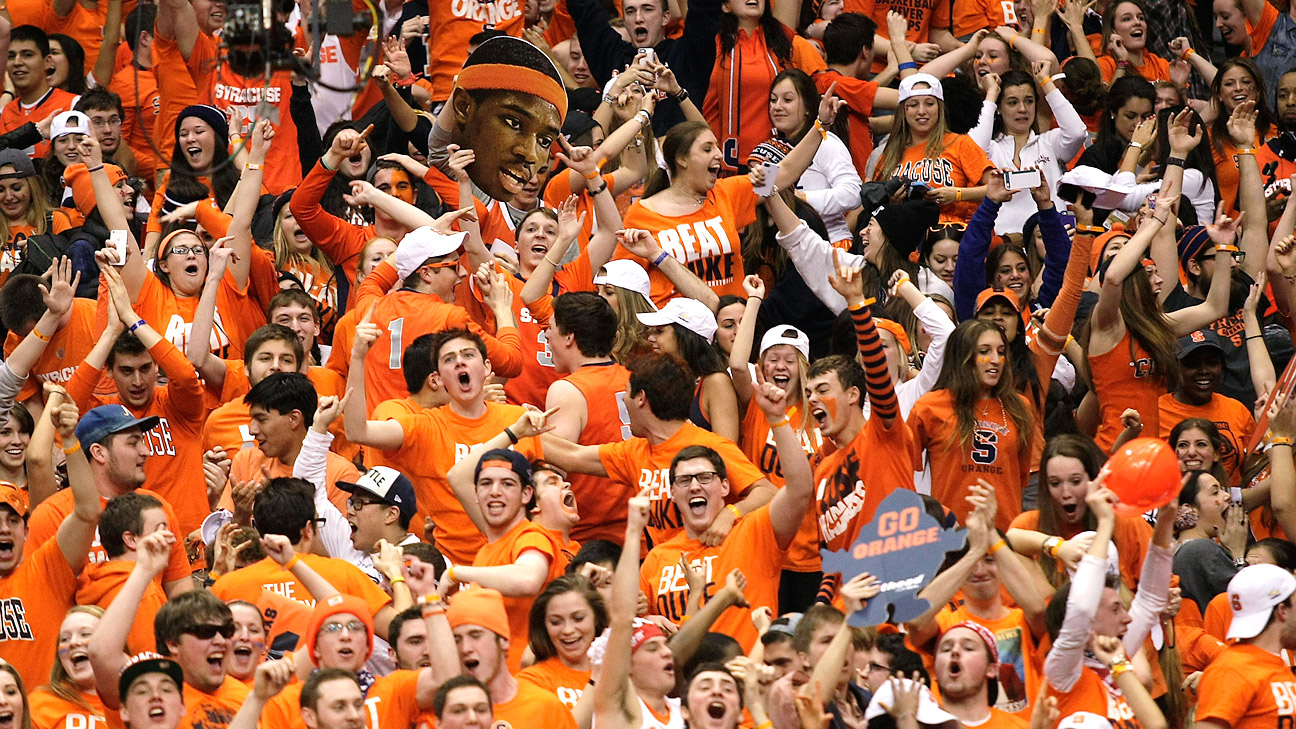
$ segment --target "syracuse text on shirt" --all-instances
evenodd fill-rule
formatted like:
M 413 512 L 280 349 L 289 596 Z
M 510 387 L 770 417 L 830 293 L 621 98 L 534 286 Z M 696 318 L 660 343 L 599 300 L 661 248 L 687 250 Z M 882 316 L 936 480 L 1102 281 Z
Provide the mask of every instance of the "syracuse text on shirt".
M 237 85 L 218 82 L 213 87 L 213 105 L 218 105 L 222 103 L 254 106 L 264 101 L 276 106 L 282 98 L 282 89 L 274 85 L 267 86 L 258 78 L 253 85 Z
M 659 246 L 673 257 L 688 266 L 691 271 L 710 286 L 725 285 L 733 282 L 733 256 L 734 246 L 727 236 L 721 217 L 716 216 L 703 221 L 694 221 L 657 231 L 656 235 Z
M 0 600 L 0 623 L 3 627 L 3 633 L 2 640 L 7 641 L 30 641 L 34 640 L 33 632 L 25 617 L 25 609 L 22 599 L 17 596 Z
M 520 5 L 516 0 L 497 0 L 493 2 L 481 2 L 477 0 L 451 0 L 451 11 L 454 17 L 478 22 L 498 25 L 506 21 L 517 18 L 522 12 Z
M 944 158 L 924 158 L 922 159 L 903 163 L 896 171 L 892 177 L 903 177 L 937 186 L 949 186 L 953 184 L 953 165 L 951 161 Z

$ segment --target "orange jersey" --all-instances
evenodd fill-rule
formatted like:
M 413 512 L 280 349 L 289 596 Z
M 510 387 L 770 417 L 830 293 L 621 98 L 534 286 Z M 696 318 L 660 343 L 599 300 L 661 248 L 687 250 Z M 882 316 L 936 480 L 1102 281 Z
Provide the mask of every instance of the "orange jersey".
M 929 41 L 931 29 L 951 28 L 951 3 L 940 0 L 917 0 L 913 2 L 902 2 L 898 0 L 845 0 L 844 11 L 870 15 L 877 25 L 876 36 L 887 37 L 886 15 L 891 10 L 904 15 L 908 20 L 906 39 L 915 43 L 925 43 Z
M 870 522 L 878 505 L 896 489 L 914 489 L 914 463 L 922 463 L 904 456 L 914 450 L 914 439 L 902 418 L 894 418 L 887 429 L 881 417 L 871 417 L 847 447 L 838 450 L 825 457 L 816 466 L 814 474 L 816 486 L 819 539 L 830 551 L 848 550 L 855 542 L 864 526 Z M 888 454 L 883 459 L 877 456 L 883 453 Z
M 72 109 L 78 99 L 76 95 L 58 88 L 51 88 L 32 105 L 24 104 L 19 98 L 15 98 L 0 111 L 0 133 L 8 133 L 16 130 L 26 124 L 39 122 L 55 114 Z M 43 141 L 22 151 L 35 158 L 43 158 L 49 151 L 51 142 Z
M 524 304 L 521 293 L 526 282 L 517 276 L 511 276 L 507 279 L 514 293 L 512 307 L 524 354 L 524 365 L 518 375 L 505 382 L 505 393 L 510 403 L 521 405 L 530 404 L 539 407 L 543 406 L 548 388 L 559 376 L 554 366 L 545 330 L 553 314 L 551 294 L 546 294 L 530 304 Z M 480 293 L 474 286 L 474 293 Z
M 1008 608 L 1005 616 L 996 620 L 987 619 L 973 613 L 961 599 L 958 603 L 951 603 L 935 615 L 940 634 L 965 621 L 973 622 L 986 628 L 995 636 L 999 654 L 999 689 L 995 709 L 1014 714 L 1023 721 L 1031 714 L 1027 704 L 1038 694 L 1039 682 L 1042 678 L 1041 667 L 1042 655 L 1037 652 L 1037 646 L 1022 609 L 1016 607 Z M 931 668 L 933 658 L 930 652 L 924 652 L 924 659 Z M 920 648 L 935 649 L 935 643 Z
M 957 437 L 958 419 L 954 413 L 951 390 L 939 389 L 922 396 L 911 409 L 908 422 L 913 432 L 914 463 L 921 463 L 922 450 L 926 450 L 930 459 L 932 495 L 957 515 L 960 522 L 964 522 L 971 510 L 966 500 L 970 486 L 976 485 L 978 479 L 984 479 L 994 486 L 998 507 L 995 527 L 1004 530 L 1021 511 L 1022 494 L 1029 478 L 1031 453 L 1029 447 L 1022 447 L 1022 435 L 997 398 L 983 398 L 974 406 L 975 418 L 973 434 L 967 443 L 952 449 L 951 444 Z M 1015 392 L 1011 396 L 1020 397 L 1024 406 L 1025 399 Z
M 248 686 L 227 674 L 224 681 L 214 692 L 204 692 L 186 683 L 184 691 L 186 714 L 180 723 L 178 729 L 226 729 L 245 701 L 249 692 Z
M 397 282 L 396 268 L 384 260 L 364 279 L 356 298 L 356 309 L 364 310 L 373 302 L 372 321 L 381 327 L 382 333 L 372 346 L 365 359 L 365 393 L 370 409 L 379 402 L 408 395 L 402 368 L 402 360 L 405 348 L 421 335 L 462 327 L 484 339 L 493 374 L 503 377 L 514 377 L 521 373 L 525 362 L 525 351 L 519 331 L 513 327 L 500 328 L 493 337 L 473 320 L 466 309 L 446 303 L 434 295 L 404 289 L 386 294 Z
M 982 29 L 992 30 L 1000 26 L 1017 26 L 1019 21 L 1013 0 L 962 0 L 954 4 L 952 16 L 953 35 L 957 37 L 968 36 Z
M 1091 668 L 1084 666 L 1079 679 L 1069 692 L 1062 693 L 1050 684 L 1047 690 L 1049 695 L 1057 698 L 1059 714 L 1064 717 L 1079 711 L 1087 711 L 1107 718 L 1113 727 L 1121 729 L 1137 729 L 1142 726 L 1135 717 L 1133 711 L 1110 677 L 1102 678 Z
M 777 448 L 766 418 L 761 410 L 751 403 L 741 425 L 741 446 L 748 459 L 759 467 L 774 485 L 781 488 L 785 485 L 777 452 Z M 821 565 L 818 522 L 816 511 L 808 510 L 796 537 L 788 549 L 784 569 L 797 572 L 814 572 L 819 570 Z M 805 411 L 801 403 L 788 408 L 787 416 L 793 427 L 797 429 L 806 426 L 800 433 L 802 446 L 811 462 L 823 445 L 823 439 L 813 422 L 804 420 Z
M 357 282 L 359 255 L 370 240 L 378 235 L 373 225 L 359 226 L 337 217 L 326 211 L 318 204 L 336 174 L 317 163 L 307 174 L 290 201 L 289 208 L 302 230 L 309 238 L 347 278 L 350 290 L 348 308 L 352 308 L 357 294 Z
M 376 678 L 365 696 L 364 712 L 367 729 L 410 729 L 420 712 L 417 702 L 417 686 L 419 671 L 398 670 L 386 676 Z M 305 729 L 306 725 L 301 716 L 300 694 L 305 683 L 295 680 L 265 704 L 259 723 L 260 729 Z
M 1140 76 L 1154 84 L 1160 81 L 1171 81 L 1170 69 L 1168 61 L 1155 55 L 1149 50 L 1145 50 L 1142 55 L 1142 65 L 1136 66 L 1132 64 L 1130 68 Z M 1110 84 L 1113 80 L 1118 67 L 1116 59 L 1112 55 L 1102 54 L 1097 56 L 1097 64 L 1102 75 L 1104 82 Z
M 577 725 L 571 712 L 555 695 L 527 681 L 518 681 L 518 690 L 514 697 L 507 702 L 495 703 L 493 707 L 494 721 L 491 729 L 527 729 L 531 727 L 543 727 L 547 729 L 576 729 Z
M 202 387 L 193 367 L 179 350 L 165 338 L 148 350 L 161 371 L 171 377 L 167 385 L 158 387 L 146 406 L 140 409 L 127 407 L 135 418 L 159 417 L 159 425 L 143 433 L 151 451 L 144 467 L 147 482 L 175 506 L 179 522 L 170 526 L 180 539 L 199 527 L 209 512 L 202 468 L 201 428 L 205 412 Z M 99 397 L 94 391 L 103 371 L 83 364 L 68 383 L 67 391 L 83 412 L 104 404 L 124 404 L 118 395 Z
M 308 590 L 290 573 L 268 557 L 259 562 L 237 569 L 220 577 L 211 587 L 212 593 L 224 601 L 242 600 L 261 605 L 261 591 L 266 590 L 312 607 L 315 601 Z M 368 604 L 372 612 L 376 613 L 391 602 L 391 598 L 367 576 L 352 564 L 343 560 L 302 553 L 299 557 L 342 593 L 360 597 Z
M 791 66 L 812 75 L 826 68 L 824 59 L 809 41 L 780 24 L 780 29 L 791 42 L 791 55 L 786 64 L 776 57 L 768 49 L 764 29 L 759 27 L 752 33 L 738 29 L 734 47 L 726 55 L 720 38 L 716 37 L 716 59 L 701 111 L 721 144 L 725 168 L 732 173 L 746 167 L 751 150 L 772 136 L 768 105 L 769 94 L 775 77 Z
M 1238 729 L 1253 729 L 1291 726 L 1296 720 L 1296 680 L 1290 667 L 1278 656 L 1253 645 L 1233 644 L 1205 669 L 1198 688 L 1197 721 L 1210 720 Z
M 57 384 L 66 384 L 93 347 L 97 337 L 94 326 L 95 301 L 74 297 L 68 323 L 52 334 L 42 354 L 31 367 L 30 375 L 17 398 L 20 402 L 35 396 L 43 397 L 40 382 L 51 382 Z M 22 340 L 11 331 L 3 344 L 6 360 Z
M 455 77 L 467 59 L 470 39 L 486 26 L 519 38 L 525 26 L 524 5 L 514 0 L 480 0 L 476 2 L 432 2 L 428 4 L 428 38 L 436 38 L 436 51 L 428 53 L 428 66 L 426 76 L 432 85 L 432 102 L 442 102 L 449 98 Z
M 562 575 L 561 551 L 562 545 L 553 534 L 539 525 L 525 519 L 498 539 L 485 545 L 478 551 L 472 564 L 476 566 L 498 566 L 514 564 L 527 551 L 536 551 L 548 559 L 549 567 L 545 580 L 545 585 Z M 536 596 L 507 596 L 503 598 L 511 635 L 518 637 L 510 642 L 508 657 L 509 672 L 515 673 L 521 670 L 521 662 L 526 646 L 530 642 L 523 637 L 528 635 L 530 610 Z
M 227 113 L 237 110 L 243 119 L 242 134 L 247 135 L 256 121 L 264 115 L 274 122 L 277 137 L 283 137 L 270 146 L 266 159 L 263 184 L 271 194 L 278 195 L 297 186 L 303 180 L 297 140 L 297 132 L 289 107 L 291 92 L 291 72 L 284 70 L 275 70 L 268 81 L 261 75 L 245 77 L 233 72 L 227 62 L 223 62 L 218 38 L 199 32 L 188 60 L 188 67 L 198 91 L 199 102 L 211 105 Z M 265 114 L 263 107 L 271 110 Z
M 679 563 L 682 555 L 687 555 L 693 570 L 700 571 L 706 582 L 706 600 L 722 586 L 731 569 L 741 569 L 747 580 L 746 598 L 751 609 L 734 607 L 727 609 L 712 626 L 712 630 L 732 636 L 742 644 L 744 653 L 751 649 L 758 637 L 749 610 L 765 606 L 778 615 L 778 593 L 783 557 L 766 505 L 738 519 L 722 543 L 715 547 L 707 547 L 682 531 L 666 542 L 652 548 L 644 560 L 640 574 L 640 589 L 648 597 L 649 613 L 662 615 L 678 623 L 684 620 L 688 597 L 687 582 Z
M 277 459 L 268 458 L 257 446 L 239 450 L 232 454 L 230 476 L 218 507 L 233 510 L 233 503 L 231 493 L 232 485 L 239 482 L 254 481 L 262 478 L 263 467 L 267 469 L 271 478 L 292 478 L 294 467 Z M 337 482 L 354 483 L 360 478 L 360 473 L 353 463 L 333 452 L 328 452 L 326 456 L 326 487 L 329 501 L 345 516 L 347 512 L 347 501 L 349 494 L 336 487 Z
M 437 547 L 454 564 L 472 564 L 476 554 L 487 542 L 469 518 L 446 479 L 447 472 L 474 447 L 492 438 L 517 421 L 525 409 L 519 406 L 487 402 L 484 416 L 476 419 L 461 418 L 446 405 L 421 414 L 399 415 L 394 418 L 405 429 L 401 449 L 374 453 L 374 465 L 387 465 L 406 475 L 414 483 L 418 512 L 412 523 L 421 525 L 425 517 L 431 516 L 436 526 L 434 533 Z M 516 449 L 531 459 L 541 457 L 542 451 L 538 438 L 522 439 Z
M 653 499 L 646 531 L 650 546 L 661 544 L 684 532 L 682 518 L 671 497 L 670 466 L 675 454 L 689 445 L 707 446 L 718 452 L 725 461 L 731 486 L 727 503 L 737 503 L 751 486 L 766 477 L 731 441 L 686 421 L 675 434 L 660 444 L 652 445 L 646 438 L 633 438 L 617 443 L 604 444 L 599 447 L 599 457 L 610 478 L 636 493 L 645 487 L 650 487 L 649 497 Z
M 1137 587 L 1148 546 L 1151 542 L 1153 533 L 1152 527 L 1140 516 L 1128 516 L 1116 514 L 1112 540 L 1119 552 L 1122 581 L 1130 591 L 1134 591 Z M 1022 513 L 1012 520 L 1009 528 L 1039 531 L 1039 510 L 1031 510 Z M 1087 530 L 1088 526 L 1082 521 L 1074 524 L 1062 523 L 1056 534 L 1064 539 L 1070 539 Z
M 516 677 L 519 683 L 530 683 L 541 689 L 553 693 L 568 710 L 573 710 L 591 679 L 591 671 L 574 669 L 567 666 L 556 656 L 524 668 Z
M 631 438 L 629 419 L 621 398 L 628 387 L 629 370 L 609 359 L 606 363 L 586 364 L 563 378 L 580 392 L 585 401 L 586 422 L 577 441 L 578 445 L 601 445 L 607 443 L 618 443 Z M 624 539 L 628 499 L 638 493 L 634 482 L 620 483 L 611 479 L 583 474 L 572 473 L 567 476 L 577 501 L 580 520 L 571 529 L 571 538 L 584 542 L 593 539 L 605 539 L 620 544 Z
M 15 667 L 27 685 L 40 685 L 48 680 L 55 655 L 61 623 L 68 610 L 75 604 L 77 578 L 55 539 L 51 539 L 29 551 L 10 575 L 0 578 L 0 610 L 3 614 L 3 638 L 0 642 L 0 658 Z
M 116 559 L 105 562 L 91 563 L 85 567 L 79 579 L 76 600 L 78 605 L 97 605 L 105 610 L 121 590 L 135 565 L 134 561 Z M 145 651 L 157 651 L 156 640 L 154 630 L 154 619 L 158 611 L 167 600 L 166 594 L 156 582 L 150 582 L 136 610 L 135 618 L 126 641 L 128 653 L 132 655 Z
M 926 184 L 929 188 L 979 186 L 985 174 L 994 167 L 983 150 L 967 135 L 946 133 L 944 137 L 944 147 L 936 158 L 927 156 L 926 143 L 913 144 L 906 149 L 898 166 L 889 172 L 880 165 L 873 179 L 878 180 L 904 177 Z M 941 208 L 941 220 L 969 221 L 978 204 L 971 202 L 962 202 Z
M 106 710 L 102 702 L 95 692 L 76 692 L 85 705 L 80 705 L 66 700 L 52 693 L 47 686 L 42 686 L 29 693 L 29 706 L 32 729 L 97 729 L 104 726 Z
M 1160 438 L 1168 440 L 1172 430 L 1179 423 L 1188 418 L 1204 418 L 1215 424 L 1223 440 L 1223 446 L 1218 456 L 1229 477 L 1229 486 L 1242 486 L 1242 454 L 1256 424 L 1251 411 L 1239 401 L 1217 393 L 1213 394 L 1210 402 L 1203 406 L 1192 406 L 1178 401 L 1173 394 L 1166 393 L 1159 398 Z
M 836 82 L 835 95 L 848 103 L 841 111 L 848 115 L 848 139 L 842 140 L 847 142 L 855 169 L 862 179 L 868 179 L 867 163 L 874 149 L 872 134 L 869 124 L 869 117 L 873 114 L 874 102 L 879 85 L 874 81 L 845 76 L 832 68 L 812 75 L 816 88 L 822 94 Z
M 740 237 L 738 231 L 755 221 L 757 198 L 749 178 L 745 175 L 720 179 L 707 195 L 701 209 L 691 215 L 668 217 L 650 210 L 642 200 L 631 206 L 624 217 L 624 227 L 648 230 L 654 237 L 661 249 L 685 265 L 719 296 L 727 294 L 744 295 L 741 284 L 745 276 Z M 649 272 L 652 302 L 659 307 L 678 294 L 673 284 L 659 270 L 644 259 L 631 255 L 619 246 L 614 258 L 628 258 L 637 262 Z
M 1127 408 L 1133 408 L 1142 415 L 1145 433 L 1160 433 L 1159 412 L 1159 398 L 1167 391 L 1164 382 L 1157 374 L 1155 361 L 1127 331 L 1121 341 L 1107 353 L 1088 356 L 1089 368 L 1100 411 L 1100 425 L 1094 440 L 1104 453 L 1110 452 L 1116 438 L 1122 431 L 1120 415 Z
M 70 489 L 63 489 L 56 492 L 33 509 L 28 521 L 28 535 L 24 552 L 24 559 L 31 559 L 37 549 L 47 542 L 54 541 L 59 527 L 65 518 L 72 514 L 74 507 L 74 498 Z M 190 577 L 192 571 L 184 549 L 182 535 L 177 532 L 173 526 L 179 522 L 169 502 L 159 494 L 147 489 L 135 489 L 136 493 L 152 496 L 162 502 L 168 525 L 177 537 L 171 548 L 168 566 L 160 577 L 162 584 Z M 108 561 L 106 553 L 99 541 L 97 533 L 88 555 L 88 562 L 92 564 Z M 100 507 L 106 506 L 108 499 L 100 495 Z
M 137 175 L 155 185 L 158 170 L 164 166 L 158 154 L 153 148 L 154 130 L 161 108 L 157 81 L 152 68 L 141 68 L 132 62 L 126 68 L 118 69 L 113 75 L 107 88 L 121 97 L 124 114 L 122 120 L 122 139 L 129 147 L 137 162 Z

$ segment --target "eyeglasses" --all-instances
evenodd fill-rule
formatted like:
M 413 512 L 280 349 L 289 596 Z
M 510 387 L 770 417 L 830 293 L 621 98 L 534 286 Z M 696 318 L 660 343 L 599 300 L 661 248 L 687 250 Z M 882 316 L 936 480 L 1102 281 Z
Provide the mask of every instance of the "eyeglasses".
M 172 247 L 167 255 L 173 254 L 183 256 L 192 253 L 196 255 L 205 255 L 207 252 L 207 248 L 202 245 L 194 245 L 196 246 L 184 247 Z
M 967 223 L 957 222 L 952 223 L 943 223 L 929 227 L 928 231 L 932 233 L 940 233 L 948 230 L 961 231 L 966 231 L 967 227 Z
M 184 630 L 183 633 L 192 635 L 200 640 L 211 640 L 218 634 L 227 639 L 232 639 L 236 629 L 232 621 L 220 624 L 200 624 Z
M 459 259 L 453 259 L 451 260 L 443 261 L 439 263 L 429 263 L 419 268 L 421 269 L 430 269 L 453 268 L 460 265 Z
M 93 119 L 91 121 L 91 127 L 98 128 L 116 126 L 120 126 L 122 123 L 122 119 L 117 116 L 113 116 L 106 119 L 101 118 Z
M 330 622 L 325 624 L 321 627 L 320 632 L 325 633 L 336 633 L 345 630 L 354 633 L 366 632 L 365 625 L 359 620 L 352 620 L 345 623 L 335 622 Z
M 884 666 L 880 664 L 871 661 L 868 665 L 868 670 L 871 672 L 880 672 L 889 674 L 891 670 L 888 666 Z
M 718 472 L 714 471 L 705 471 L 696 474 L 688 475 L 679 475 L 673 478 L 673 483 L 675 487 L 685 488 L 695 479 L 700 486 L 708 486 L 714 482 L 719 476 Z
M 357 512 L 370 505 L 380 504 L 384 503 L 376 500 L 371 500 L 355 497 L 354 496 L 347 499 L 347 505 L 350 509 Z

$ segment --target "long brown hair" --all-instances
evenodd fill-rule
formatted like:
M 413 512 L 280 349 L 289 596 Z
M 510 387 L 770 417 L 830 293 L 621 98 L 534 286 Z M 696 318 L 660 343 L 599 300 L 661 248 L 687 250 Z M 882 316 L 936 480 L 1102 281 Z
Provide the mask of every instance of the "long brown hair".
M 975 362 L 978 341 L 985 332 L 995 332 L 1008 348 L 1002 330 L 989 320 L 970 319 L 958 325 L 948 340 L 944 363 L 934 388 L 950 390 L 957 426 L 952 434 L 950 446 L 964 450 L 972 440 L 975 423 L 974 405 L 982 396 L 980 383 L 977 378 Z M 1032 433 L 1032 419 L 1024 397 L 1015 387 L 1011 360 L 1005 351 L 1000 378 L 988 395 L 998 399 L 1016 427 L 1019 453 L 1028 452 Z
M 51 669 L 49 683 L 44 688 L 54 695 L 69 703 L 90 711 L 96 710 L 84 698 L 81 691 L 76 686 L 67 672 L 58 656 L 57 646 L 56 655 Z M 94 605 L 78 605 L 71 608 L 65 617 L 79 613 L 89 614 L 101 619 L 105 611 L 102 607 Z
M 0 671 L 7 673 L 13 677 L 22 696 L 22 709 L 23 717 L 18 729 L 32 729 L 31 715 L 29 700 L 29 693 L 26 689 L 21 675 L 15 666 L 0 658 Z
M 1139 265 L 1122 283 L 1119 310 L 1123 321 L 1132 339 L 1142 346 L 1154 363 L 1153 376 L 1160 378 L 1166 391 L 1173 391 L 1178 388 L 1181 376 L 1181 370 L 1177 355 L 1178 343 L 1169 320 L 1165 315 L 1152 289 L 1147 271 Z M 1088 358 L 1092 329 L 1092 319 L 1086 323 L 1082 333 L 1082 348 Z
M 907 149 L 913 145 L 913 134 L 909 127 L 902 102 L 893 117 L 893 127 L 884 151 L 875 179 L 884 179 L 890 177 L 899 166 Z M 937 99 L 938 113 L 934 126 L 927 138 L 924 154 L 925 158 L 939 158 L 945 147 L 945 136 L 948 131 L 944 101 Z
M 1081 463 L 1088 479 L 1096 478 L 1102 465 L 1106 460 L 1100 448 L 1088 437 L 1075 434 L 1061 434 L 1047 440 L 1040 458 L 1040 475 L 1038 481 L 1038 516 L 1036 530 L 1046 535 L 1061 536 L 1061 525 L 1057 517 L 1056 506 L 1050 491 L 1048 465 L 1051 460 L 1058 457 L 1074 458 Z M 1041 559 L 1040 564 L 1048 581 L 1056 587 L 1067 581 L 1066 572 L 1058 571 L 1055 560 Z M 1096 517 L 1085 506 L 1084 530 L 1096 530 Z
M 580 575 L 565 575 L 552 581 L 540 594 L 532 605 L 529 615 L 528 637 L 537 663 L 560 656 L 548 634 L 546 622 L 547 607 L 551 600 L 559 596 L 570 593 L 576 593 L 584 598 L 593 616 L 593 638 L 597 638 L 608 626 L 608 616 L 604 602 L 589 580 Z

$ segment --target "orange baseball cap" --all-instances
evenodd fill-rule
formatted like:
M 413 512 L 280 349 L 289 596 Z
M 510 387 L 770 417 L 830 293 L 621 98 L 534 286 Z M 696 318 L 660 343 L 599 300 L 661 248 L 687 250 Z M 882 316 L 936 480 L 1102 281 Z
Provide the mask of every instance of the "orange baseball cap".
M 27 492 L 14 484 L 6 481 L 0 481 L 0 505 L 8 505 L 18 516 L 27 516 L 29 509 L 29 504 Z

